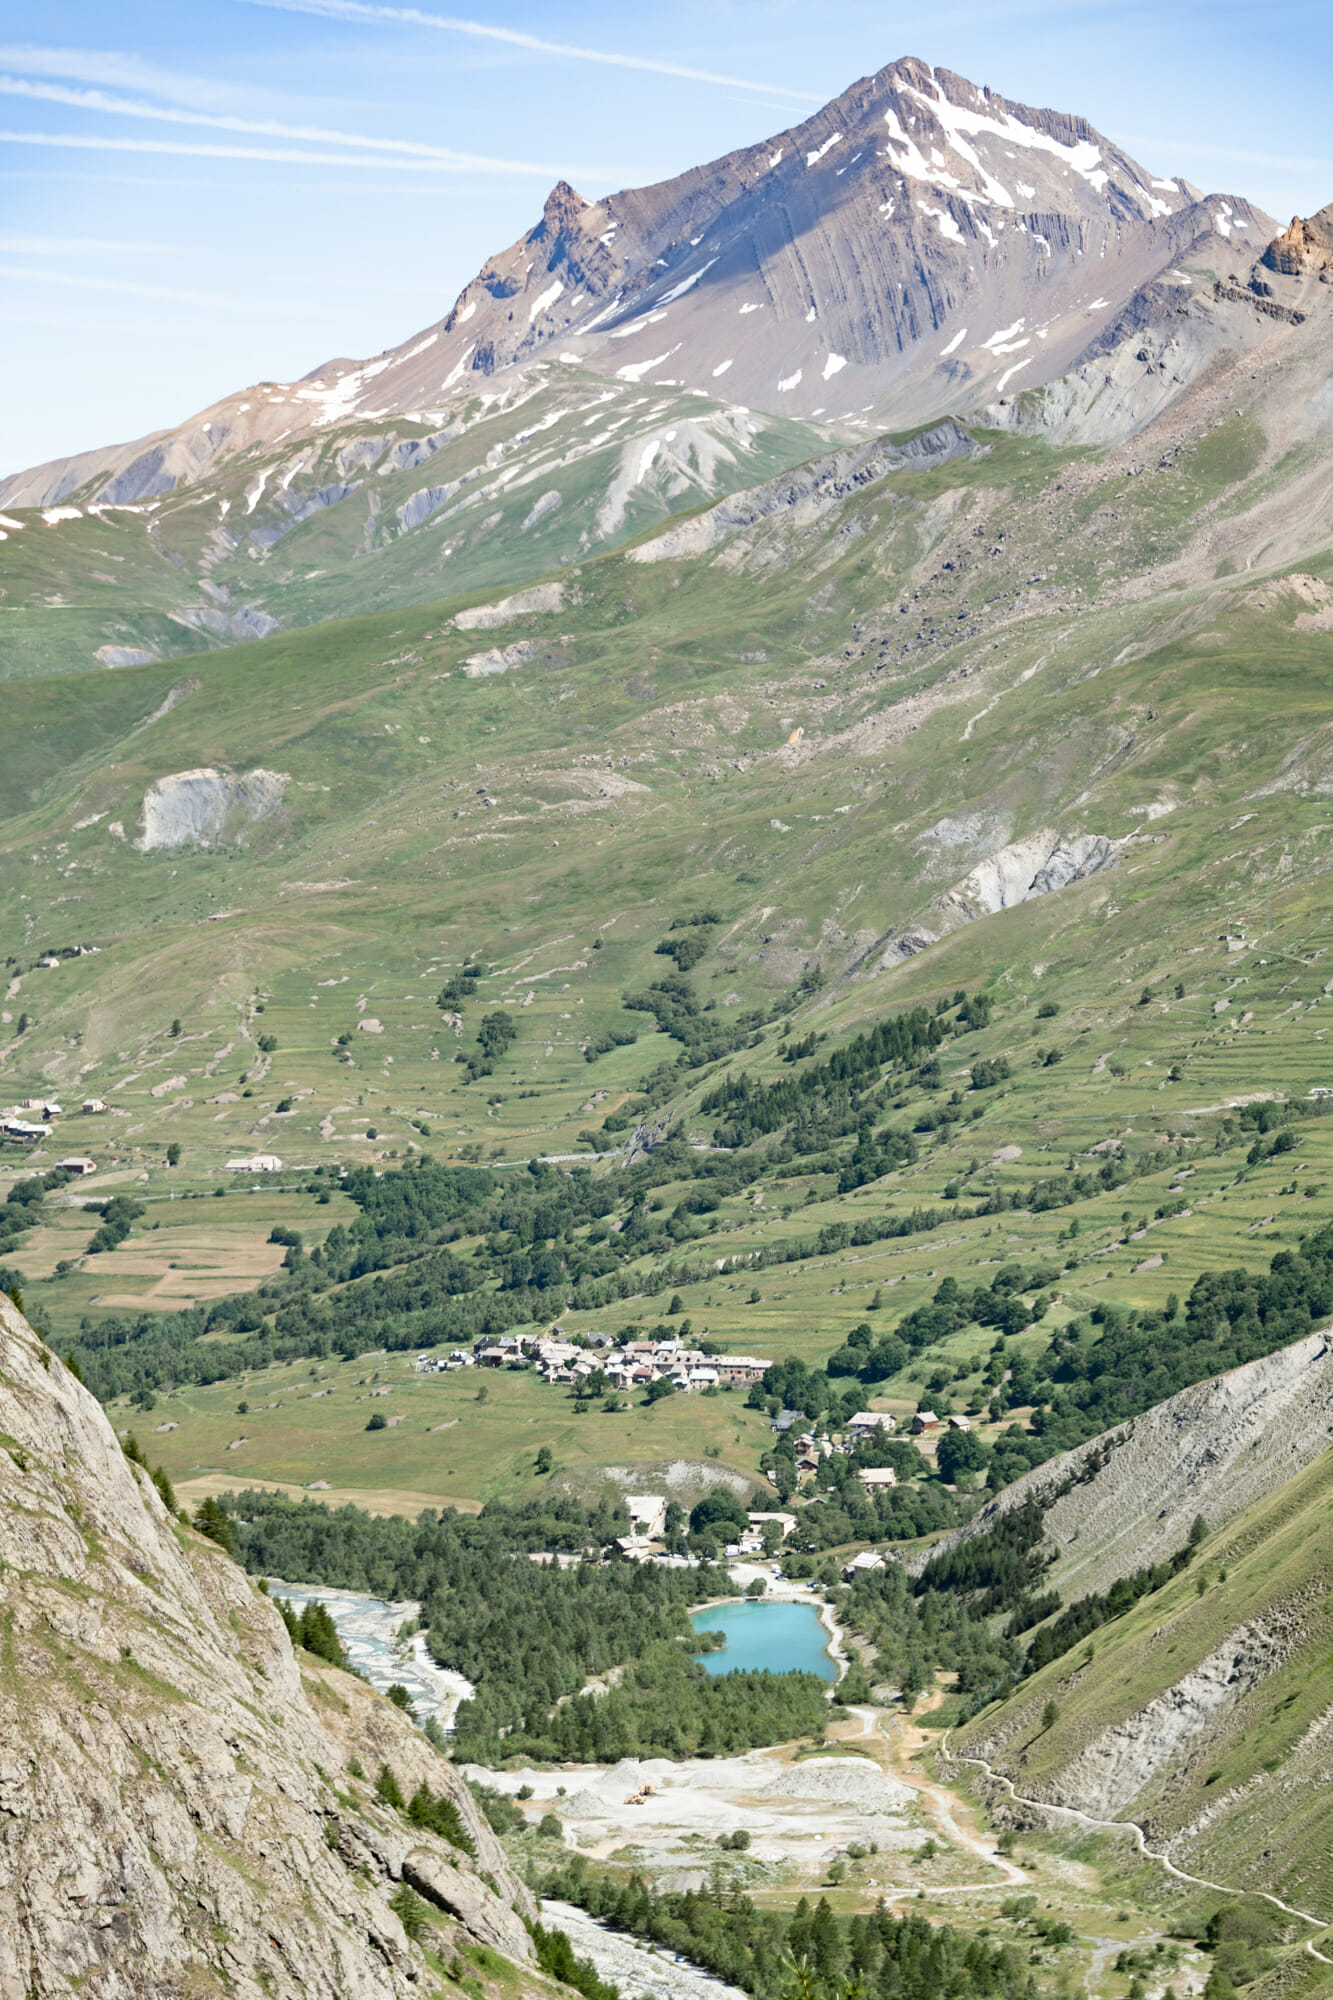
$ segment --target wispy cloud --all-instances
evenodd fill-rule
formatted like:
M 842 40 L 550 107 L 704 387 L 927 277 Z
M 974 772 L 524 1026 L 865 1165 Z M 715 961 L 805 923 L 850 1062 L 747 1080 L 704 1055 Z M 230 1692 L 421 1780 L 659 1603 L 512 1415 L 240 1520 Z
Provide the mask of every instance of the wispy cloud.
M 68 85 L 0 74 L 0 95 L 54 103 L 81 110 L 175 125 L 200 126 L 232 133 L 328 145 L 395 156 L 394 163 L 536 176 L 550 181 L 571 169 L 531 162 L 499 159 L 416 141 L 382 138 L 316 126 L 204 112 L 198 109 L 156 105 L 113 95 L 99 88 L 75 88 Z M 596 169 L 584 168 L 573 170 L 598 178 Z
M 425 27 L 505 44 L 526 51 L 679 78 L 683 80 L 740 89 L 796 103 L 822 103 L 818 94 L 684 65 L 661 58 L 638 56 L 548 40 L 528 33 L 459 17 L 430 13 L 411 7 L 364 4 L 364 0 L 248 0 L 248 4 L 355 23 L 394 23 Z
M 36 282 L 67 288 L 133 296 L 167 302 L 246 312 L 254 310 L 255 301 L 233 295 L 198 292 L 144 282 L 102 278 L 85 274 L 0 265 L 0 279 L 22 280 L 25 284 Z M 284 310 L 279 304 L 274 310 Z
M 15 255 L 73 255 L 89 253 L 168 255 L 190 254 L 186 246 L 154 242 L 113 241 L 99 238 L 40 236 L 0 233 L 0 254 Z
M 133 89 L 176 102 L 220 110 L 241 100 L 239 86 L 217 77 L 203 77 L 164 69 L 131 52 L 73 47 L 53 47 L 28 43 L 0 43 L 0 69 L 29 75 L 53 77 L 122 89 Z M 244 102 L 252 107 L 258 94 L 252 81 L 244 85 Z
M 347 168 L 416 171 L 435 169 L 455 171 L 473 166 L 465 158 L 457 161 L 397 157 L 388 155 L 354 155 L 257 146 L 226 145 L 214 142 L 120 137 L 107 135 L 45 133 L 0 129 L 0 144 L 25 145 L 34 147 L 120 153 L 130 153 L 254 161 Z M 514 167 L 509 170 L 550 177 L 551 169 Z

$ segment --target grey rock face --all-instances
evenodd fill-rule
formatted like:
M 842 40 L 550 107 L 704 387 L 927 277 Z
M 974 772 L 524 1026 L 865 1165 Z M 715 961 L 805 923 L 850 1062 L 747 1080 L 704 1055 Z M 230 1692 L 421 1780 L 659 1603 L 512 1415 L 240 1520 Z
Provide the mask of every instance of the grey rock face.
M 0 1541 L 11 1642 L 0 1706 L 0 1994 L 7 2000 L 79 1991 L 96 2000 L 158 2000 L 225 1992 L 247 2000 L 401 2000 L 419 1991 L 425 1963 L 387 1902 L 404 1873 L 471 1937 L 527 1962 L 532 1954 L 518 1913 L 532 1908 L 460 1779 L 393 1707 L 353 1677 L 294 1653 L 276 1610 L 225 1554 L 170 1519 L 149 1479 L 126 1458 L 101 1409 L 41 1343 L 7 1299 L 0 1299 Z M 406 1794 L 423 1781 L 454 1799 L 478 1848 L 475 1865 L 382 1807 L 347 1771 L 356 1758 L 368 1772 L 388 1763 Z M 356 1813 L 342 1802 L 361 1791 Z
M 266 637 L 280 630 L 279 622 L 254 606 L 244 606 L 230 614 L 211 607 L 190 607 L 173 614 L 177 622 L 226 638 L 241 641 Z
M 270 817 L 281 808 L 288 780 L 286 774 L 257 769 L 245 774 L 229 774 L 206 767 L 165 776 L 149 786 L 142 805 L 142 832 L 137 844 L 141 850 L 215 845 L 225 840 L 241 841 L 247 828 Z
M 447 429 L 418 440 L 404 440 L 395 445 L 389 455 L 389 462 L 398 470 L 414 469 L 424 463 L 456 434 Z
M 442 486 L 420 489 L 397 509 L 397 517 L 401 528 L 405 531 L 417 527 L 453 499 L 463 483 L 460 479 Z
M 281 496 L 281 503 L 298 523 L 307 519 L 320 510 L 336 505 L 359 490 L 360 480 L 349 483 L 334 483 L 309 494 L 293 493 L 289 491 Z
M 1069 1485 L 1045 1514 L 1045 1551 L 1055 1558 L 1051 1578 L 1067 1600 L 1106 1589 L 1121 1576 L 1169 1558 L 1181 1547 L 1193 1518 L 1200 1513 L 1217 1529 L 1274 1491 L 1326 1450 L 1333 1421 L 1333 1341 L 1318 1332 L 1274 1353 L 1181 1392 L 1123 1426 L 1049 1462 L 1016 1482 L 941 1546 L 951 1547 L 993 1526 L 999 1513 Z
M 100 497 L 111 504 L 133 502 L 174 490 L 177 475 L 165 468 L 166 450 L 165 445 L 155 445 L 136 459 L 108 483 Z

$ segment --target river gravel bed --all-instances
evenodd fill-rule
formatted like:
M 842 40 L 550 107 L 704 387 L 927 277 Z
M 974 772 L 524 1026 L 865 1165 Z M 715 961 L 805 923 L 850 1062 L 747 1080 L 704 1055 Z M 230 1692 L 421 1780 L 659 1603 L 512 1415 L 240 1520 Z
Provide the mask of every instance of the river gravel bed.
M 418 1723 L 432 1716 L 447 1730 L 452 1728 L 459 1703 L 475 1691 L 463 1675 L 440 1667 L 429 1657 L 423 1632 L 404 1642 L 397 1637 L 401 1625 L 419 1616 L 420 1605 L 409 1601 L 390 1603 L 361 1593 L 306 1585 L 294 1585 L 272 1578 L 268 1580 L 271 1596 L 287 1600 L 298 1612 L 311 1600 L 324 1604 L 334 1620 L 348 1660 L 380 1693 L 397 1683 L 408 1689 Z

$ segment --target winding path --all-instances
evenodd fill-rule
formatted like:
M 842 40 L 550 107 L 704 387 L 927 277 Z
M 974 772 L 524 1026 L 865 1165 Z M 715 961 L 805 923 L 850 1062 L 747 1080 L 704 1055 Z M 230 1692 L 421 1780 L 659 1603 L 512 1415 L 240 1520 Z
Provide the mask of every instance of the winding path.
M 1135 1822 L 1118 1822 L 1095 1818 L 1078 1809 L 1020 1795 L 1009 1778 L 998 1772 L 984 1759 L 948 1750 L 949 1732 L 946 1728 L 941 1746 L 945 1755 L 979 1768 L 993 1781 L 1003 1786 L 1014 1801 L 1039 1811 L 1061 1815 L 1091 1829 L 1130 1833 L 1143 1857 L 1155 1861 L 1175 1878 L 1227 1895 L 1255 1894 L 1285 1913 L 1322 1929 L 1328 1926 L 1329 1920 L 1295 1908 L 1270 1892 L 1241 1890 L 1190 1874 L 1174 1864 L 1166 1854 L 1149 1849 L 1141 1827 Z M 1310 1942 L 1307 1946 L 1314 1956 L 1322 1958 Z
M 958 1823 L 952 1809 L 954 1802 L 946 1791 L 922 1778 L 889 1752 L 895 1774 L 921 1796 L 946 1839 L 969 1852 L 981 1861 L 1002 1871 L 1003 1880 L 937 1886 L 935 1894 L 1006 1888 L 1015 1883 L 1026 1885 L 1028 1879 L 1023 1870 L 1000 1855 L 994 1847 Z M 858 1737 L 844 1740 L 856 1741 L 871 1738 L 886 1750 L 890 1748 L 880 1724 L 880 1712 L 871 1706 L 855 1705 L 849 1711 L 862 1722 Z

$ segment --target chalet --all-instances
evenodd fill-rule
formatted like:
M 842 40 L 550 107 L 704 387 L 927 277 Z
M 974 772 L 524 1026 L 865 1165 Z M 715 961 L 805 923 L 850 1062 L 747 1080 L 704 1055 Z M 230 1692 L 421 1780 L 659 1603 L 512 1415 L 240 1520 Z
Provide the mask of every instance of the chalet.
M 859 1482 L 869 1489 L 887 1488 L 895 1486 L 897 1482 L 896 1475 L 892 1468 L 860 1468 L 856 1475 Z
M 935 1413 L 925 1410 L 919 1410 L 912 1420 L 910 1428 L 912 1436 L 917 1436 L 937 1430 L 940 1426 L 940 1419 Z
M 790 1432 L 796 1423 L 800 1421 L 801 1413 L 785 1410 L 781 1410 L 771 1421 L 771 1430 L 776 1433 L 783 1434 Z
M 109 1108 L 106 1101 L 98 1097 L 90 1097 L 83 1101 L 81 1108 L 82 1114 L 98 1114 L 105 1113 Z
M 796 1515 L 787 1512 L 773 1511 L 771 1512 L 750 1512 L 747 1517 L 751 1528 L 761 1532 L 765 1523 L 774 1522 L 779 1525 L 784 1540 L 796 1527 Z
M 96 1171 L 96 1163 L 92 1158 L 85 1156 L 69 1156 L 56 1162 L 56 1168 L 78 1177 L 89 1175 Z
M 636 1533 L 616 1538 L 615 1547 L 627 1558 L 634 1561 L 643 1561 L 661 1552 L 660 1545 L 649 1536 Z
M 12 1115 L 0 1120 L 0 1129 L 6 1137 L 28 1142 L 38 1140 L 46 1136 L 47 1128 L 43 1125 L 34 1124 Z
M 970 1424 L 967 1416 L 950 1414 L 946 1420 L 948 1427 L 958 1431 L 970 1431 Z
M 890 1414 L 865 1411 L 856 1413 L 848 1422 L 845 1427 L 848 1434 L 852 1439 L 873 1434 L 877 1431 L 891 1433 L 896 1427 L 894 1418 Z
M 855 1556 L 843 1567 L 842 1574 L 844 1581 L 851 1582 L 859 1575 L 885 1568 L 885 1560 L 883 1555 L 873 1550 L 864 1550 Z

